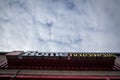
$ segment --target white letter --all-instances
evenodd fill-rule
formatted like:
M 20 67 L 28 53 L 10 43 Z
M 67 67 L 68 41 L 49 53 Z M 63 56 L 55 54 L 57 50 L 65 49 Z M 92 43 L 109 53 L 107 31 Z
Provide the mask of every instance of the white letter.
M 21 55 L 24 56 L 28 56 L 30 53 L 30 51 L 28 51 L 23 54 Z
M 68 56 L 68 53 L 61 53 L 58 55 L 63 56 L 65 56 L 63 57 Z
M 45 54 L 43 53 L 39 53 L 39 52 L 34 55 L 36 56 L 43 56 Z

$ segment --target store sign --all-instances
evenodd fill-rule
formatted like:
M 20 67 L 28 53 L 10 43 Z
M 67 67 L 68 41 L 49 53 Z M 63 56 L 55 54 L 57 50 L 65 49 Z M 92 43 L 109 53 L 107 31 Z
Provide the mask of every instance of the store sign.
M 116 56 L 112 54 L 108 54 L 100 53 L 102 54 L 88 53 L 75 53 L 61 52 L 50 52 L 52 53 L 48 52 L 44 52 L 32 51 L 26 51 L 28 52 L 23 52 L 25 53 L 21 55 L 24 56 L 55 56 L 68 57 L 66 56 L 75 57 L 114 57 Z

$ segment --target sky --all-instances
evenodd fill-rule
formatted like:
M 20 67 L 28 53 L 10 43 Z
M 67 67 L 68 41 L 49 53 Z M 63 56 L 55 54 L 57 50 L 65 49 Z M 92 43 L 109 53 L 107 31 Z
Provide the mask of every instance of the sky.
M 28 50 L 32 51 L 32 50 L 44 52 L 120 52 L 120 0 L 0 0 L 0 51 L 7 51 L 22 50 L 26 51 Z

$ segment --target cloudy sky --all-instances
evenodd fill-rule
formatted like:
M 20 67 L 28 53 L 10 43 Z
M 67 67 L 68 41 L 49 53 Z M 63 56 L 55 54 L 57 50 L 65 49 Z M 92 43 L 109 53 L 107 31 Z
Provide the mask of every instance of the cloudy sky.
M 49 51 L 55 51 L 80 52 L 91 52 L 89 51 L 96 52 L 120 52 L 120 0 L 0 0 L 0 51 L 4 51 L 23 50 L 28 50 Z

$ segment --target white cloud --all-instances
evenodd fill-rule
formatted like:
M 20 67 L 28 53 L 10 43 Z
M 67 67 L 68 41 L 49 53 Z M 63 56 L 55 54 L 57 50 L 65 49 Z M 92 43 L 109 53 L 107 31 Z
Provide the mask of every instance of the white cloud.
M 86 51 L 84 52 L 91 51 L 95 52 L 97 51 L 101 51 L 105 52 L 110 51 L 115 52 L 119 52 L 120 38 L 119 33 L 120 35 L 120 14 L 120 1 L 118 0 L 102 0 L 98 1 L 94 0 L 1 0 L 0 7 L 0 43 L 0 50 L 2 51 L 23 50 L 29 50 L 50 51 L 68 51 L 66 52 L 73 51 Z

